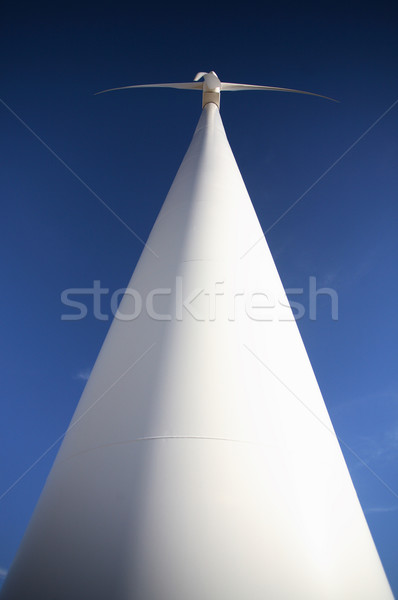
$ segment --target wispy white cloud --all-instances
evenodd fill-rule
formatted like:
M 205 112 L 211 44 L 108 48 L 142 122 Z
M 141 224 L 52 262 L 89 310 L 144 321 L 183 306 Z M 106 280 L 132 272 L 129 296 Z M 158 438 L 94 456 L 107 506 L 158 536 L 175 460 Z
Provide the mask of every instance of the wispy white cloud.
M 378 513 L 388 513 L 398 511 L 398 505 L 395 506 L 385 507 L 382 506 L 376 507 L 365 508 L 364 511 L 365 514 Z
M 5 568 L 0 566 L 0 578 L 4 578 L 6 577 L 8 572 Z
M 379 460 L 387 461 L 396 460 L 398 457 L 398 426 L 396 425 L 387 431 L 375 433 L 374 435 L 360 436 L 357 443 L 359 449 L 358 451 L 366 462 L 378 461 Z
M 374 449 L 374 457 L 388 460 L 392 459 L 396 459 L 398 454 L 398 424 L 396 423 L 386 431 L 381 437 L 379 443 L 379 447 Z
M 340 279 L 342 270 L 342 266 L 336 266 L 336 268 L 335 269 L 331 269 L 327 271 L 319 277 L 318 283 L 319 287 L 325 287 L 330 286 Z
M 75 375 L 74 374 L 74 379 L 85 381 L 87 381 L 89 378 L 91 373 L 91 369 L 87 368 L 85 369 L 83 369 L 80 371 Z
M 350 442 L 352 446 L 365 462 L 386 461 L 398 461 L 398 393 L 395 387 L 391 386 L 356 397 L 344 398 L 333 406 L 333 413 L 336 420 L 346 424 L 352 422 L 351 428 L 353 435 Z M 358 463 L 358 467 L 364 466 Z

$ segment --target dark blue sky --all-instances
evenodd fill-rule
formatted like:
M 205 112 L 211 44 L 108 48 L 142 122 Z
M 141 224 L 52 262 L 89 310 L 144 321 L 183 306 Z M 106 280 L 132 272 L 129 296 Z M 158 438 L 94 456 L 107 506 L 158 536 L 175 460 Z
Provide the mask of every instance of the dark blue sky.
M 340 99 L 340 105 L 305 96 L 267 93 L 224 93 L 220 102 L 226 132 L 264 230 L 285 287 L 303 289 L 303 295 L 290 297 L 303 302 L 307 312 L 298 323 L 338 436 L 344 441 L 343 452 L 392 587 L 398 595 L 398 413 L 396 373 L 397 223 L 397 138 L 398 62 L 397 9 L 393 2 L 380 2 L 368 8 L 361 3 L 287 3 L 183 5 L 169 4 L 125 7 L 123 3 L 41 4 L 3 3 L 0 42 L 2 65 L 0 104 L 2 162 L 0 239 L 2 254 L 1 334 L 2 370 L 0 436 L 0 495 L 12 485 L 66 429 L 111 321 L 94 319 L 91 308 L 83 321 L 61 321 L 61 314 L 72 311 L 61 304 L 60 295 L 65 288 L 90 288 L 96 279 L 111 292 L 103 297 L 102 312 L 110 316 L 110 293 L 127 285 L 143 246 L 82 182 L 88 186 L 142 239 L 146 239 L 190 140 L 200 114 L 200 93 L 169 90 L 136 90 L 94 97 L 96 90 L 137 83 L 192 80 L 197 71 L 214 69 L 222 80 L 300 88 Z M 9 567 L 56 453 L 57 445 L 0 500 L 0 574 Z M 316 277 L 317 287 L 330 286 L 339 294 L 338 321 L 332 319 L 328 297 L 319 299 L 316 321 L 308 316 L 309 277 Z M 273 223 L 339 159 L 336 165 L 273 227 Z M 32 133 L 40 137 L 83 181 L 79 181 Z M 389 108 L 389 112 L 359 139 Z

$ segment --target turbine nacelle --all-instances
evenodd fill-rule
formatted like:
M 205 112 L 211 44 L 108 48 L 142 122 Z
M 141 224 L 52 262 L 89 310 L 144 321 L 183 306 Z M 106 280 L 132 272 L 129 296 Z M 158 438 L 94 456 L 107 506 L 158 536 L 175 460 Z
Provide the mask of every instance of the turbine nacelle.
M 195 82 L 202 78 L 203 78 L 203 84 L 202 91 L 203 89 L 202 100 L 202 107 L 211 102 L 215 103 L 220 108 L 220 96 L 222 87 L 222 83 L 214 71 L 207 72 L 209 73 L 200 72 L 195 76 L 194 80 Z
M 145 84 L 126 86 L 104 90 L 97 93 L 99 94 L 119 90 L 137 88 L 162 87 L 179 89 L 198 90 L 202 90 L 202 107 L 209 103 L 213 103 L 220 107 L 220 99 L 221 91 L 249 91 L 254 90 L 277 91 L 304 94 L 318 97 L 338 102 L 332 98 L 318 94 L 299 90 L 279 87 L 245 84 L 222 82 L 214 71 L 208 72 L 198 72 L 195 77 L 193 82 L 171 83 Z

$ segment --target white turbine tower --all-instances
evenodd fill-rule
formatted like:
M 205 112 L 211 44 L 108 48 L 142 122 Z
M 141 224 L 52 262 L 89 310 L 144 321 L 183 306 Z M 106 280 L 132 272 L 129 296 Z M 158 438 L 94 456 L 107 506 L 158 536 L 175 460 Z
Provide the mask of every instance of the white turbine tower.
M 203 90 L 203 111 L 191 143 L 157 219 L 102 348 L 2 591 L 1 600 L 385 600 L 393 598 L 278 274 L 229 144 L 219 115 L 220 91 L 256 89 L 278 90 L 282 88 L 224 83 L 213 73 L 199 73 L 193 82 L 159 86 Z

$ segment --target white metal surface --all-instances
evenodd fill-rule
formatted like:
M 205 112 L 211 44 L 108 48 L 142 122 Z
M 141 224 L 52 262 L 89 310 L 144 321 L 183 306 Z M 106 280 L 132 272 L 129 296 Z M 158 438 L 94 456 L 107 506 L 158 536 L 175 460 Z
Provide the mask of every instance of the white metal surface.
M 213 103 L 220 107 L 220 97 L 221 91 L 255 91 L 257 90 L 295 93 L 313 96 L 337 102 L 336 100 L 326 96 L 310 92 L 293 89 L 270 86 L 245 84 L 221 82 L 214 70 L 209 72 L 199 72 L 195 77 L 193 82 L 169 83 L 146 84 L 132 85 L 108 89 L 97 93 L 98 94 L 121 90 L 143 88 L 169 88 L 191 90 L 202 90 L 202 108 L 208 103 Z M 203 78 L 203 82 L 199 80 Z
M 262 232 L 227 140 L 217 106 L 211 102 L 205 106 L 192 141 L 129 284 L 150 307 L 132 321 L 114 319 L 3 590 L 2 600 L 18 599 L 173 600 L 388 600 L 392 595 L 366 523 L 304 347 L 265 239 L 241 259 Z M 137 310 L 132 295 L 126 294 L 119 309 L 124 316 Z

